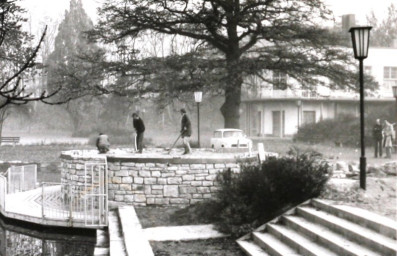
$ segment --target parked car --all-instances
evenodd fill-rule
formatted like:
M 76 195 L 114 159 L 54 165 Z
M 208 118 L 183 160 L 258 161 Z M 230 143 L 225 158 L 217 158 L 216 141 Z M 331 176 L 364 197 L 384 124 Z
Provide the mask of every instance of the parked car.
M 214 135 L 211 139 L 211 147 L 215 149 L 224 148 L 244 148 L 251 149 L 253 144 L 252 145 L 252 140 L 248 138 L 247 137 L 242 130 L 238 129 L 218 129 L 214 131 Z

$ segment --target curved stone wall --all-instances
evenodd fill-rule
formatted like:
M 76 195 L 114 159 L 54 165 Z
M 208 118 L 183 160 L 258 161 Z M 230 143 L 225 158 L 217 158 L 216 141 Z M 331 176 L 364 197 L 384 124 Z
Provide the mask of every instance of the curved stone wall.
M 179 157 L 161 154 L 154 156 L 131 154 L 107 154 L 108 172 L 108 193 L 110 201 L 124 202 L 136 205 L 189 205 L 212 197 L 218 188 L 218 183 L 216 180 L 217 173 L 229 168 L 235 172 L 239 172 L 241 163 L 256 161 L 257 156 L 248 156 L 236 158 L 236 155 L 230 154 L 220 154 L 215 153 L 203 155 L 194 155 Z M 85 179 L 84 174 L 84 163 L 96 161 L 100 162 L 104 155 L 92 154 L 75 154 L 72 152 L 63 152 L 61 156 L 62 163 L 62 183 L 83 184 Z

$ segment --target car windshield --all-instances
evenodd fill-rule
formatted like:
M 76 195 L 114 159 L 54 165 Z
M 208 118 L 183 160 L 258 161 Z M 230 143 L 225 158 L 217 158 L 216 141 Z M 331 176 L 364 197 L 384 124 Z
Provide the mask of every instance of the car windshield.
M 215 131 L 214 134 L 214 138 L 222 138 L 222 132 L 220 131 Z
M 224 138 L 229 137 L 243 137 L 243 132 L 241 131 L 224 131 L 223 136 Z

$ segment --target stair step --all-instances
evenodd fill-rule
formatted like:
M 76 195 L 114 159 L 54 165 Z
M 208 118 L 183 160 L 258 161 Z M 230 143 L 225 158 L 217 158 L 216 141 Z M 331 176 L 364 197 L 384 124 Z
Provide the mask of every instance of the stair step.
M 331 256 L 337 256 L 339 255 L 326 248 L 318 244 L 314 241 L 287 227 L 283 225 L 275 224 L 267 224 L 268 232 L 275 235 L 279 239 L 283 241 L 292 247 L 297 251 L 303 255 L 312 256 L 324 255 Z
M 253 232 L 253 239 L 255 242 L 257 244 L 267 252 L 271 255 L 282 256 L 293 256 L 302 255 L 289 246 L 282 242 L 270 233 L 265 233 Z
M 109 223 L 109 248 L 110 256 L 127 256 L 127 254 L 125 246 L 123 237 L 121 231 L 118 217 L 117 212 L 113 211 L 109 211 L 108 221 Z
M 271 256 L 265 252 L 262 248 L 257 245 L 252 241 L 240 241 L 242 240 L 238 241 L 237 242 L 242 250 L 248 255 L 251 256 Z
M 397 245 L 396 241 L 391 238 L 385 236 L 380 234 L 373 230 L 363 227 L 362 226 L 331 214 L 323 211 L 319 211 L 315 209 L 310 207 L 306 207 L 302 206 L 297 208 L 297 215 L 301 216 L 313 222 L 318 223 L 336 232 L 345 236 L 349 239 L 353 240 L 358 243 L 366 245 L 367 247 L 375 249 L 380 252 L 384 255 L 397 255 Z
M 310 238 L 316 242 L 320 243 L 335 252 L 339 255 L 350 256 L 365 256 L 363 255 L 380 256 L 384 254 L 375 252 L 351 241 L 347 239 L 325 227 L 318 224 L 314 224 L 303 218 L 298 216 L 283 216 L 282 221 L 289 227 L 301 233 Z
M 332 214 L 360 225 L 371 229 L 377 232 L 393 239 L 397 239 L 397 222 L 390 219 L 368 211 L 354 207 L 342 205 L 337 205 L 329 203 L 323 200 L 314 199 L 310 202 L 313 206 Z

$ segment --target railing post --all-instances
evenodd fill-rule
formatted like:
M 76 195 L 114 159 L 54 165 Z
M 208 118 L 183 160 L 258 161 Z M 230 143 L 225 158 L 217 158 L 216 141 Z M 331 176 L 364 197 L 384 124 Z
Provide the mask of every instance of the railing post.
M 41 197 L 42 201 L 42 218 L 44 221 L 45 217 L 45 213 L 44 209 L 45 201 L 45 190 L 44 186 L 45 188 L 45 183 L 42 183 L 42 194 L 41 192 L 42 196 L 41 194 L 42 199 Z
M 72 185 L 70 184 L 68 185 L 69 195 L 69 223 L 72 227 L 73 221 L 73 200 L 72 189 Z

